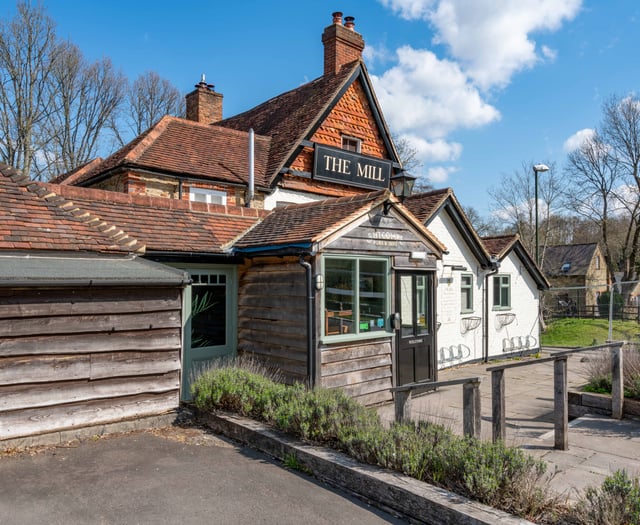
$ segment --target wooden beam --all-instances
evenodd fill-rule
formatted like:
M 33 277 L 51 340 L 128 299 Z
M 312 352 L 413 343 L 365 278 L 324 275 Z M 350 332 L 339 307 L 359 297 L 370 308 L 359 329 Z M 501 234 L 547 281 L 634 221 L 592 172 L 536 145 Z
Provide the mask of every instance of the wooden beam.
M 567 376 L 567 356 L 557 358 L 554 362 L 554 448 L 560 450 L 568 450 L 568 399 Z

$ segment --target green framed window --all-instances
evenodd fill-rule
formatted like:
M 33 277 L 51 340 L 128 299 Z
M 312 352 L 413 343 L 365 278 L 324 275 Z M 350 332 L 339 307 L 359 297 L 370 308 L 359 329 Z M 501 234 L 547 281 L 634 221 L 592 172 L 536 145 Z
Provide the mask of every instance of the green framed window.
M 474 310 L 473 303 L 473 274 L 461 274 L 461 312 L 468 313 L 466 312 L 471 312 Z
M 339 256 L 323 256 L 323 262 L 325 287 L 323 297 L 324 327 L 324 336 L 360 336 L 388 331 L 389 315 L 389 259 Z
M 500 274 L 493 277 L 493 305 L 494 309 L 507 309 L 511 308 L 510 277 L 509 275 L 500 275 Z

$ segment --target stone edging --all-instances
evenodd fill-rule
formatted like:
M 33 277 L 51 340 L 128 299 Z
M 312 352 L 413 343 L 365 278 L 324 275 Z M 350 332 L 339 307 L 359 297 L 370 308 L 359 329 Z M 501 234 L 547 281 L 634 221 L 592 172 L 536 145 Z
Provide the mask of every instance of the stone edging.
M 523 524 L 532 523 L 504 512 L 398 473 L 361 463 L 337 451 L 309 445 L 285 435 L 253 420 L 226 413 L 202 413 L 197 415 L 199 421 L 216 432 L 241 442 L 281 460 L 293 455 L 302 467 L 311 471 L 315 477 L 334 485 L 355 493 L 385 508 L 394 510 L 413 520 L 434 524 L 490 525 Z

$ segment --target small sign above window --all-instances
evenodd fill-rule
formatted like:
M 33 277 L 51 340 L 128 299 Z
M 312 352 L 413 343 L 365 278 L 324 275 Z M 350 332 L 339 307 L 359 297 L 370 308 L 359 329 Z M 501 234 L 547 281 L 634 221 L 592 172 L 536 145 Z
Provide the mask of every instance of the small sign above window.
M 314 163 L 314 179 L 361 187 L 376 189 L 389 188 L 392 165 L 390 161 L 384 160 L 346 151 L 341 149 L 316 144 Z

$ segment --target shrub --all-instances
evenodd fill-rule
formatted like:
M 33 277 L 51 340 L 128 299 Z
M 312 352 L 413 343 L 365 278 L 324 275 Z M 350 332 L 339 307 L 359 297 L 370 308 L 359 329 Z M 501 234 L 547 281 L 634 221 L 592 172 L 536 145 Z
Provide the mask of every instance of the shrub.
M 600 352 L 589 357 L 585 362 L 585 370 L 588 380 L 585 390 L 600 393 L 611 393 L 612 386 L 611 369 L 611 357 L 609 352 L 604 353 Z M 640 351 L 635 345 L 628 345 L 623 348 L 623 377 L 625 396 L 629 398 L 635 398 L 640 399 Z
M 616 472 L 605 480 L 599 488 L 588 488 L 578 502 L 573 513 L 575 522 L 587 525 L 612 525 L 616 524 L 635 525 L 640 524 L 640 479 L 631 477 L 623 470 Z
M 600 294 L 597 299 L 598 309 L 600 317 L 608 318 L 609 314 L 610 302 L 610 293 L 611 292 L 607 291 Z M 622 310 L 624 306 L 624 298 L 621 294 L 614 291 L 613 300 L 613 315 L 619 315 Z
M 402 472 L 417 479 L 429 482 L 462 495 L 521 516 L 529 517 L 545 515 L 558 504 L 540 484 L 546 469 L 546 464 L 527 455 L 520 449 L 507 447 L 501 443 L 482 442 L 476 439 L 458 436 L 439 425 L 423 422 L 416 424 L 394 424 L 389 428 L 384 427 L 375 411 L 364 407 L 339 390 L 318 388 L 309 390 L 300 385 L 288 386 L 280 385 L 254 372 L 232 367 L 225 367 L 207 371 L 195 381 L 192 389 L 196 405 L 203 410 L 220 409 L 229 410 L 265 421 L 284 431 L 315 443 L 327 444 L 361 461 Z

